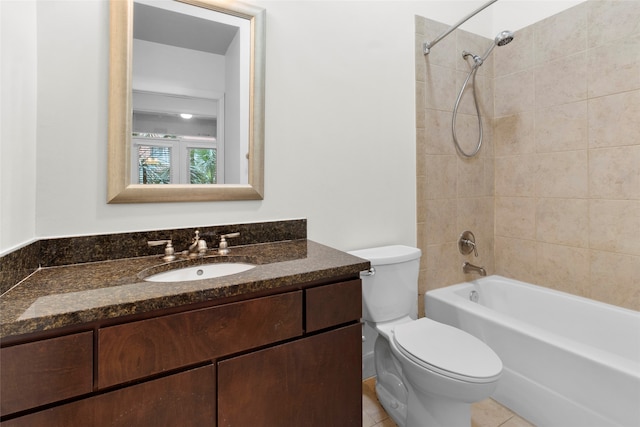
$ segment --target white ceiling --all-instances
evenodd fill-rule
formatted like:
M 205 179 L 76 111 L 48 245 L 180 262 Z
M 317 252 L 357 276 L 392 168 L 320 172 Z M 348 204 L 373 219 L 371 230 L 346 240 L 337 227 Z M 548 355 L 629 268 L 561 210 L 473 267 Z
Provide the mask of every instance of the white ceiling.
M 137 39 L 221 55 L 225 55 L 229 45 L 238 31 L 238 27 L 221 23 L 144 4 L 134 2 L 134 27 L 133 36 Z

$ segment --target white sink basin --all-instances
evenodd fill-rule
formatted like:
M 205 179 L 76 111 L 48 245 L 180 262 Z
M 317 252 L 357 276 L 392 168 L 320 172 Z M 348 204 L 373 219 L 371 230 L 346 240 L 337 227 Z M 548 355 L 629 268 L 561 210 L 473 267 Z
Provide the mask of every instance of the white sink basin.
M 235 274 L 252 269 L 256 265 L 245 263 L 219 263 L 207 264 L 173 270 L 152 275 L 143 279 L 146 281 L 157 282 L 176 282 L 200 280 L 226 276 Z

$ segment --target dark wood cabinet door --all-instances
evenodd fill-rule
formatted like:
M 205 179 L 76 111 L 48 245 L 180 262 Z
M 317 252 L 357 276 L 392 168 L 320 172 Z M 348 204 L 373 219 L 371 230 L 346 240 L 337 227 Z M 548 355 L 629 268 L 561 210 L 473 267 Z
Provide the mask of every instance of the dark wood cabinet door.
M 96 427 L 216 427 L 215 370 L 213 364 L 203 367 L 117 390 L 14 419 L 1 423 L 2 427 L 73 427 L 77 426 Z
M 92 392 L 93 382 L 93 332 L 86 332 L 39 341 L 0 349 L 0 358 L 2 365 L 0 372 L 0 415 L 4 416 L 12 413 Z
M 360 427 L 362 423 L 361 370 L 361 324 L 354 324 L 349 326 L 226 360 L 218 362 L 218 425 L 222 427 L 260 427 L 284 427 L 291 426 L 320 427 L 334 426 L 349 427 Z
M 288 293 L 223 305 L 104 328 L 98 331 L 98 388 L 103 388 L 189 365 L 213 360 L 220 357 L 302 335 L 302 291 Z
M 306 332 L 312 332 L 350 322 L 360 319 L 362 314 L 361 279 L 343 282 L 312 288 L 305 290 L 306 294 L 305 310 L 306 314 Z

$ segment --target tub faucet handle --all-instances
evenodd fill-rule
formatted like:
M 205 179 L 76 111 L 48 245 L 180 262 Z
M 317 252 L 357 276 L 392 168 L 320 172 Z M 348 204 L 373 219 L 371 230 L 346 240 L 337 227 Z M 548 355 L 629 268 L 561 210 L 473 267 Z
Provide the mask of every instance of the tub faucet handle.
M 467 230 L 462 233 L 459 238 L 458 243 L 458 247 L 461 254 L 465 255 L 469 254 L 473 252 L 475 257 L 478 257 L 477 247 L 475 241 L 475 237 L 472 232 Z

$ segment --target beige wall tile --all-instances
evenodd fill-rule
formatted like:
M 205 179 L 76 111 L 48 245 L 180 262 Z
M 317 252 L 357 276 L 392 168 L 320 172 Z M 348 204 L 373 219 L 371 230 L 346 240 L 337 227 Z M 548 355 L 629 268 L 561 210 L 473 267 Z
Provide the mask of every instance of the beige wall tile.
M 430 109 L 426 111 L 425 119 L 426 141 L 426 154 L 448 154 L 453 155 L 456 153 L 451 134 L 452 115 L 451 110 L 443 111 Z
M 513 115 L 526 111 L 533 110 L 536 97 L 536 87 L 534 83 L 534 74 L 533 70 L 525 70 L 523 71 L 514 73 L 496 78 L 494 83 L 495 99 L 498 100 L 495 104 L 495 116 L 499 117 Z
M 536 240 L 543 242 L 566 245 L 583 248 L 587 248 L 589 243 L 588 200 L 584 199 L 565 199 L 556 198 L 552 199 L 538 199 L 536 210 Z
M 485 158 L 484 161 L 485 165 L 484 172 L 484 179 L 485 181 L 483 194 L 488 195 L 495 196 L 495 158 Z
M 425 128 L 425 119 L 426 97 L 426 85 L 424 82 L 420 82 L 416 81 L 416 128 Z
M 588 159 L 587 150 L 581 150 L 579 151 L 572 151 L 552 153 L 542 153 L 537 155 L 538 163 L 536 173 L 536 195 L 540 197 L 585 198 L 588 196 Z
M 429 245 L 427 248 L 429 255 L 427 262 L 427 286 L 428 290 L 459 283 L 464 281 L 464 276 L 462 272 L 462 255 L 458 253 L 457 243 L 453 242 L 437 245 Z
M 485 161 L 480 157 L 477 156 L 471 159 L 463 159 L 459 158 L 457 162 L 457 197 L 468 197 L 487 196 L 491 194 L 485 194 Z
M 455 69 L 458 56 L 456 48 L 456 40 L 455 36 L 450 34 L 439 42 L 430 51 L 428 55 L 423 55 L 426 61 L 432 64 Z M 449 25 L 437 22 L 429 19 L 425 19 L 423 31 L 424 37 L 420 42 L 420 51 L 422 54 L 422 46 L 423 42 L 429 42 L 434 40 L 440 34 L 449 28 Z
M 497 196 L 516 196 L 531 195 L 535 194 L 535 189 L 536 179 L 535 175 L 536 169 L 536 159 L 534 154 L 523 155 L 504 157 L 497 157 L 495 160 L 495 191 Z
M 589 140 L 589 148 L 640 144 L 640 90 L 628 92 L 591 99 L 588 102 Z
M 455 156 L 451 155 L 427 155 L 425 161 L 428 179 L 426 181 L 426 195 L 427 199 L 432 199 L 455 198 L 457 190 L 457 160 Z
M 635 255 L 640 255 L 640 239 L 634 238 L 640 229 L 640 201 L 610 200 L 591 200 L 589 208 L 590 224 L 590 248 L 595 249 L 613 252 L 617 252 Z
M 596 97 L 640 88 L 640 34 L 633 37 L 621 39 L 589 50 L 588 55 L 587 79 L 588 83 L 588 97 Z
M 595 149 L 589 150 L 589 192 L 591 198 L 616 199 L 627 199 L 640 200 L 640 141 L 638 145 Z
M 536 260 L 537 253 L 536 242 L 532 240 L 518 239 L 496 236 L 495 239 L 495 272 L 500 275 L 531 283 L 537 283 Z
M 588 1 L 588 23 L 589 27 L 588 36 L 588 47 L 594 47 L 616 40 L 634 35 L 640 34 L 640 9 L 637 0 L 627 1 L 610 1 L 598 0 L 598 1 Z
M 427 217 L 426 219 L 427 214 L 426 205 L 427 201 L 426 192 L 426 182 L 428 178 L 425 176 L 416 176 L 416 216 L 418 225 L 426 223 Z M 418 233 L 418 241 L 420 235 Z
M 428 63 L 426 67 L 425 96 L 425 107 L 430 109 L 451 110 L 456 97 L 455 74 L 452 69 L 431 64 Z
M 415 53 L 414 51 L 416 68 L 415 67 L 416 77 L 416 81 L 423 82 L 426 80 L 426 68 L 428 59 L 423 53 L 423 44 L 424 36 L 421 34 L 416 34 L 415 37 Z
M 534 53 L 536 64 L 540 64 L 566 56 L 568 52 L 576 52 L 585 51 L 587 44 L 587 13 L 588 9 L 586 4 L 581 4 L 545 19 L 533 25 L 535 33 L 534 42 Z
M 630 255 L 592 250 L 590 251 L 591 283 L 590 298 L 612 304 L 621 306 L 635 310 L 640 311 L 640 256 Z
M 535 233 L 536 200 L 532 197 L 496 197 L 495 204 L 495 234 L 498 236 L 509 237 L 521 239 L 535 239 Z
M 535 142 L 534 131 L 535 115 L 533 111 L 529 111 L 509 116 L 499 117 L 495 118 L 494 137 L 495 157 L 531 153 L 535 152 Z
M 469 198 L 461 198 L 457 199 L 457 228 L 459 233 L 465 230 L 470 230 L 474 233 L 479 248 L 487 245 L 489 241 L 493 239 L 494 231 L 494 206 L 493 197 L 471 197 Z M 479 242 L 481 238 L 485 243 Z
M 479 95 L 479 100 L 481 107 L 481 113 L 483 118 L 487 118 L 491 119 L 494 117 L 495 105 L 494 100 L 495 82 L 493 77 L 484 76 L 483 79 L 483 83 L 482 87 L 483 89 Z
M 417 247 L 422 250 L 422 255 L 420 261 L 420 269 L 426 269 L 426 261 L 427 255 L 425 251 L 427 245 L 426 240 L 426 224 L 423 222 L 418 222 L 417 227 Z
M 535 107 L 538 109 L 555 105 L 563 104 L 583 100 L 587 98 L 587 89 L 586 50 L 575 54 L 542 64 L 535 69 Z
M 515 36 L 512 42 L 507 45 L 495 49 L 492 54 L 494 58 L 494 73 L 496 77 L 526 70 L 533 67 L 535 63 L 533 54 L 534 48 L 534 33 L 533 26 L 529 26 L 515 32 Z
M 589 253 L 588 249 L 569 246 L 557 245 L 545 243 L 538 243 L 537 248 L 537 277 L 541 284 L 566 292 L 584 296 L 588 296 L 589 290 Z
M 586 149 L 588 140 L 587 100 L 553 106 L 535 111 L 535 143 L 537 152 L 541 152 L 546 153 L 550 152 L 574 150 Z
M 426 176 L 426 160 L 427 156 L 426 151 L 426 130 L 423 128 L 416 128 L 416 176 Z
M 426 241 L 428 245 L 439 244 L 456 241 L 457 237 L 456 222 L 457 213 L 456 211 L 457 205 L 455 199 L 438 199 L 436 200 L 428 200 L 426 203 Z
M 427 18 L 421 16 L 415 15 L 414 18 L 414 22 L 416 35 L 420 35 L 424 36 L 425 31 L 425 27 L 428 21 L 435 22 L 435 21 L 428 20 Z

